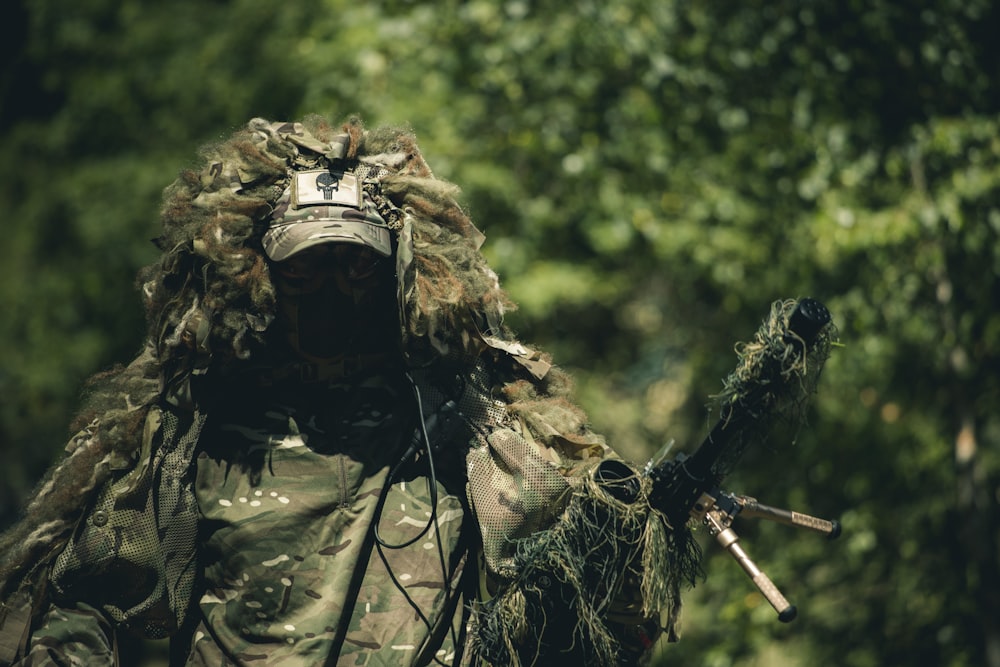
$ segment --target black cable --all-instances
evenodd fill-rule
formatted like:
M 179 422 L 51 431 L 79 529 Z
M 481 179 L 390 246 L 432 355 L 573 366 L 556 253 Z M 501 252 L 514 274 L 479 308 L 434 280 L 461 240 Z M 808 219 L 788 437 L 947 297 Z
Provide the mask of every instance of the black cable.
M 429 431 L 438 426 L 437 421 L 443 413 L 449 412 L 466 421 L 456 410 L 454 401 L 448 401 L 439 410 L 438 414 L 432 415 L 430 428 L 424 417 L 423 403 L 419 387 L 408 372 L 406 376 L 412 387 L 417 406 L 417 412 L 419 423 L 409 446 L 389 473 L 383 487 L 373 521 L 373 534 L 378 553 L 394 585 L 400 592 L 427 628 L 429 635 L 433 635 L 433 625 L 402 585 L 398 581 L 385 556 L 383 549 L 397 550 L 409 547 L 424 537 L 433 525 L 437 528 L 438 508 L 437 476 L 432 443 Z M 417 535 L 401 543 L 393 544 L 382 538 L 379 529 L 379 521 L 390 489 L 402 469 L 418 452 L 422 447 L 425 451 L 427 459 L 429 492 L 431 507 L 431 512 L 427 522 Z M 447 591 L 450 574 L 445 555 L 440 530 L 436 529 L 434 537 L 442 575 L 443 588 Z M 458 651 L 458 641 L 453 623 L 449 622 L 449 630 L 455 650 Z M 432 660 L 437 664 L 444 665 L 435 655 Z
M 399 582 L 388 561 L 385 555 L 381 544 L 376 544 L 376 550 L 393 584 L 416 613 L 427 629 L 429 637 L 433 636 L 433 625 L 413 599 L 403 585 Z M 437 658 L 436 654 L 432 659 L 432 661 L 443 667 L 451 667 Z M 451 627 L 452 640 L 456 651 L 458 650 L 454 627 Z M 449 626 L 453 625 L 449 621 Z
M 406 377 L 412 387 L 418 408 L 419 426 L 416 430 L 409 446 L 388 474 L 381 490 L 365 542 L 369 555 L 372 548 L 376 548 L 394 585 L 428 629 L 428 636 L 433 636 L 433 625 L 399 582 L 389 566 L 382 549 L 401 549 L 410 546 L 423 537 L 436 522 L 438 501 L 436 473 L 428 425 L 423 416 L 423 405 L 418 386 L 410 374 L 406 373 Z M 429 494 L 432 507 L 430 518 L 417 536 L 400 544 L 390 544 L 380 537 L 378 525 L 391 487 L 402 469 L 425 443 L 429 470 Z M 345 607 L 337 635 L 338 639 L 325 664 L 339 656 L 364 574 L 363 568 L 358 568 L 352 576 L 350 587 L 350 602 Z M 448 588 L 449 575 L 439 531 L 435 534 L 444 587 Z M 449 629 L 456 652 L 459 648 L 454 626 L 449 622 Z M 433 656 L 433 661 L 445 667 L 449 667 Z M 450 401 L 444 405 L 454 408 L 454 402 Z
M 436 521 L 438 504 L 436 470 L 433 458 L 433 453 L 427 426 L 423 413 L 422 401 L 418 387 L 411 377 L 407 372 L 406 377 L 410 381 L 416 399 L 419 424 L 409 447 L 390 472 L 383 488 L 383 497 L 380 501 L 379 508 L 379 514 L 375 516 L 374 534 L 376 542 L 379 546 L 389 549 L 401 549 L 412 545 L 422 538 Z M 431 510 L 431 514 L 427 522 L 418 534 L 412 538 L 400 544 L 390 544 L 381 537 L 378 524 L 381 509 L 389 490 L 400 471 L 418 451 L 424 443 L 427 456 L 429 477 L 428 481 Z

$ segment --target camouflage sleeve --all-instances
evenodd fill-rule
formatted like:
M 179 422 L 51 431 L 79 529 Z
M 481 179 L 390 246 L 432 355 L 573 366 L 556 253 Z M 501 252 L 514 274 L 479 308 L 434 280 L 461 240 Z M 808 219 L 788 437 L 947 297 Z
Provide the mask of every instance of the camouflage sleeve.
M 112 628 L 103 614 L 94 608 L 81 603 L 64 607 L 51 606 L 42 615 L 30 637 L 24 657 L 14 663 L 14 667 L 35 667 L 63 665 L 112 666 L 117 664 Z
M 667 552 L 667 533 L 658 514 L 649 510 L 642 479 L 595 435 L 582 428 L 568 434 L 538 419 L 529 425 L 524 419 L 508 428 L 497 429 L 467 455 L 469 501 L 481 529 L 486 570 L 493 580 L 492 598 L 480 606 L 476 617 L 475 651 L 490 664 L 527 664 L 544 655 L 581 660 L 583 664 L 615 665 L 638 664 L 659 635 L 664 614 L 671 611 L 671 585 L 656 575 Z M 634 486 L 631 496 L 615 493 L 614 484 L 603 484 L 596 472 L 611 461 L 618 481 L 623 479 Z

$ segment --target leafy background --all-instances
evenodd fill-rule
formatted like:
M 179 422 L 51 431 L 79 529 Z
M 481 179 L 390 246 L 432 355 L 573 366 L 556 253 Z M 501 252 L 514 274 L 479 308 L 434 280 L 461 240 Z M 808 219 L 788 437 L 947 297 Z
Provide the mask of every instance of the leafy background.
M 737 526 L 746 548 L 800 609 L 800 620 L 783 626 L 730 558 L 705 540 L 707 579 L 687 594 L 682 642 L 658 648 L 657 663 L 726 666 L 885 665 L 1000 666 L 1000 422 L 997 418 L 1000 258 L 1000 6 L 987 0 L 756 1 L 622 0 L 554 2 L 257 0 L 16 0 L 6 4 L 0 94 L 0 208 L 5 216 L 0 293 L 0 524 L 13 521 L 24 496 L 60 449 L 85 376 L 134 355 L 144 328 L 132 277 L 153 258 L 159 193 L 204 142 L 226 135 L 254 115 L 284 120 L 316 112 L 337 120 L 358 112 L 369 125 L 409 123 L 437 174 L 461 184 L 464 202 L 488 237 L 486 252 L 520 307 L 513 326 L 576 374 L 580 398 L 597 426 L 625 455 L 642 462 L 669 440 L 690 451 L 707 431 L 706 401 L 734 365 L 733 342 L 750 337 L 774 300 L 811 294 L 832 309 L 843 340 L 826 368 L 806 429 L 749 454 L 728 485 L 770 504 L 842 519 L 845 535 L 834 543 L 779 525 L 743 521 Z M 130 646 L 136 661 L 162 665 L 161 645 Z

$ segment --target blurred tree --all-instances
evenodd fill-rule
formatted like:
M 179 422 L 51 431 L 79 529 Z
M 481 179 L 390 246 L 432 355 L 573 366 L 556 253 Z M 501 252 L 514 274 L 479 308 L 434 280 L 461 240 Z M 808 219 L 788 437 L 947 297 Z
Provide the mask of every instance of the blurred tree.
M 689 449 L 705 434 L 707 398 L 733 366 L 732 343 L 750 336 L 774 299 L 811 294 L 831 306 L 845 342 L 830 361 L 808 427 L 748 454 L 732 485 L 765 501 L 821 515 L 843 515 L 845 537 L 832 545 L 776 525 L 739 523 L 748 549 L 803 610 L 799 622 L 781 627 L 729 558 L 706 544 L 708 579 L 691 593 L 684 641 L 661 651 L 664 663 L 696 659 L 705 665 L 920 664 L 1000 666 L 1000 482 L 997 361 L 1000 260 L 1000 47 L 993 37 L 1000 8 L 987 0 L 874 0 L 864 3 L 745 2 L 723 6 L 677 0 L 580 0 L 572 5 L 513 0 L 317 2 L 22 0 L 9 9 L 0 112 L 0 201 L 10 221 L 0 257 L 9 278 L 0 284 L 0 446 L 6 457 L 0 493 L 4 522 L 65 436 L 62 429 L 85 374 L 129 357 L 139 344 L 143 323 L 130 276 L 153 256 L 157 194 L 199 143 L 259 115 L 285 119 L 312 112 L 413 125 L 435 170 L 464 187 L 464 200 L 489 238 L 486 251 L 521 307 L 511 322 L 576 373 L 581 395 L 596 425 L 626 454 L 640 461 L 672 437 Z
M 9 458 L 1 477 L 0 502 L 9 521 L 23 494 L 67 437 L 66 424 L 85 376 L 112 363 L 127 361 L 142 344 L 142 311 L 133 282 L 137 268 L 156 257 L 150 240 L 158 234 L 156 220 L 159 192 L 188 161 L 196 144 L 245 122 L 248 115 L 289 116 L 297 106 L 306 82 L 289 70 L 288 45 L 308 9 L 247 3 L 243 9 L 220 3 L 63 2 L 63 0 L 17 3 L 6 26 L 19 50 L 6 62 L 0 118 L 4 140 L 0 152 L 0 204 L 11 222 L 2 257 L 9 275 L 0 288 L 6 315 L 0 326 L 0 407 L 0 441 Z M 273 36 L 261 44 L 260 34 Z

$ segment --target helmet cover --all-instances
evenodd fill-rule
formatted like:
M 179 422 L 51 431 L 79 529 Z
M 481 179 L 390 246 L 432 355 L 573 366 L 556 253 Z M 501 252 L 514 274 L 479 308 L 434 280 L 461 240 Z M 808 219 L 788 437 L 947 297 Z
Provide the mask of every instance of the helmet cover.
M 272 261 L 281 262 L 306 249 L 320 244 L 337 242 L 360 245 L 370 248 L 383 257 L 392 255 L 392 238 L 389 228 L 357 176 L 349 171 L 332 167 L 325 169 L 312 169 L 293 172 L 289 184 L 276 203 L 262 241 L 265 252 Z

